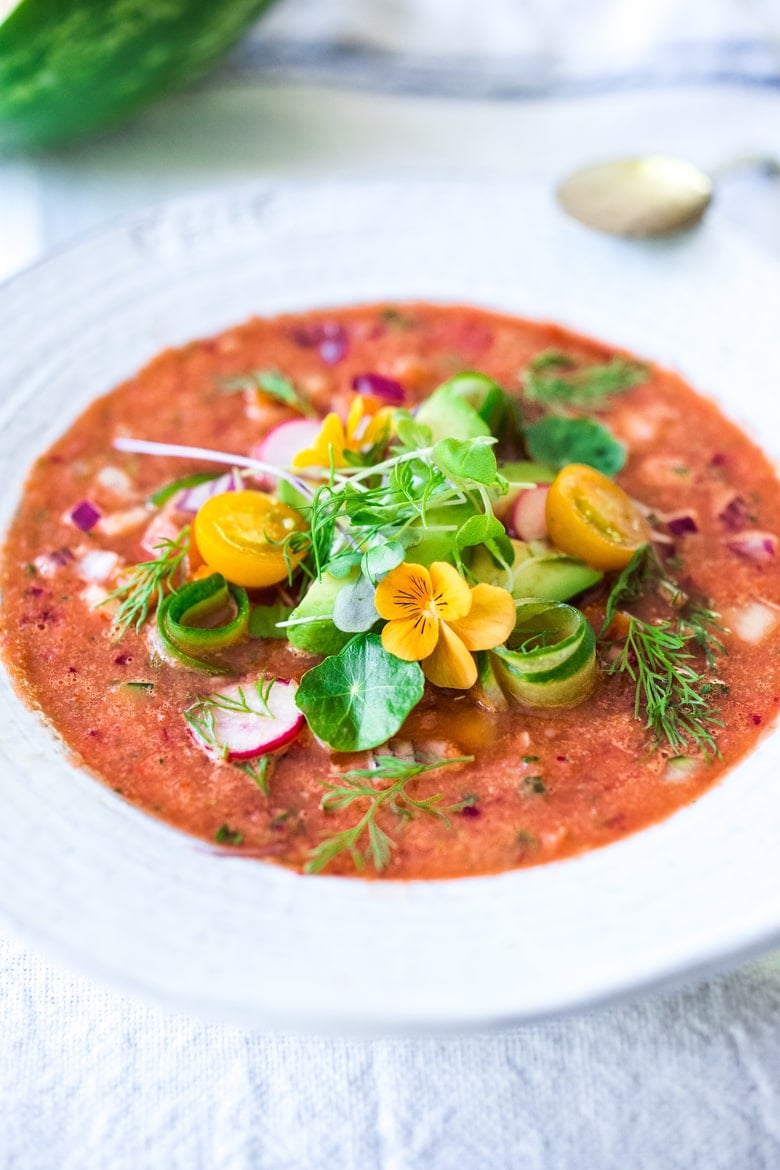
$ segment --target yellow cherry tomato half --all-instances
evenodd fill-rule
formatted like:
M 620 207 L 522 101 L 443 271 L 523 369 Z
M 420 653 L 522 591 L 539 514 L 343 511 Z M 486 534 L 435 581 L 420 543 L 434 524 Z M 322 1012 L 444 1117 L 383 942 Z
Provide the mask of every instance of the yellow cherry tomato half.
M 621 569 L 627 565 L 636 550 L 649 540 L 649 528 L 645 519 L 625 491 L 602 473 L 584 464 L 570 464 L 562 469 L 551 484 L 546 501 L 546 522 L 551 541 L 564 552 L 581 559 L 594 568 L 606 571 Z
M 290 533 L 306 530 L 306 524 L 299 512 L 263 492 L 251 490 L 243 490 L 216 495 L 205 502 L 198 511 L 193 522 L 193 539 L 202 558 L 212 572 L 220 572 L 230 583 L 251 588 L 258 588 L 278 583 L 287 577 L 288 569 L 281 543 Z

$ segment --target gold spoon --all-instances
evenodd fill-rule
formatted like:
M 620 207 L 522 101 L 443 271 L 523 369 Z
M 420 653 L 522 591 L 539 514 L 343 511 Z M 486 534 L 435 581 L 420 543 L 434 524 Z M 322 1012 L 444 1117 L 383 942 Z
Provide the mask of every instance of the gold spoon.
M 665 236 L 694 227 L 702 218 L 712 199 L 713 185 L 711 178 L 696 166 L 671 156 L 652 155 L 606 162 L 580 169 L 564 180 L 557 189 L 557 199 L 564 210 L 584 225 L 608 233 L 631 237 Z

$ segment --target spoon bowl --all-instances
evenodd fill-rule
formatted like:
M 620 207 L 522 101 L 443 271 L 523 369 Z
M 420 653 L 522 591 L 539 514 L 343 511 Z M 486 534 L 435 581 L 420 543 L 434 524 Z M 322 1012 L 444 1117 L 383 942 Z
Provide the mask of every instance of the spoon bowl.
M 567 213 L 584 225 L 611 234 L 635 238 L 669 235 L 692 228 L 700 221 L 712 199 L 713 186 L 710 177 L 694 165 L 670 156 L 652 155 L 599 163 L 576 171 L 561 183 L 556 193 L 559 204 Z

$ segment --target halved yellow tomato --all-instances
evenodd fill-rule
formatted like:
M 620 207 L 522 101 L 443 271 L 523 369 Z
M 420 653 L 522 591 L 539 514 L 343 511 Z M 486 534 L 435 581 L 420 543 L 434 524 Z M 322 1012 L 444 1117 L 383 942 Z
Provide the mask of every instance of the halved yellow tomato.
M 584 464 L 570 464 L 562 469 L 551 484 L 546 501 L 546 519 L 549 536 L 553 543 L 564 552 L 580 558 L 596 569 L 607 571 L 624 568 L 638 548 L 650 539 L 649 527 L 644 517 L 624 490 L 600 472 Z
M 305 530 L 306 524 L 300 513 L 265 493 L 252 489 L 216 495 L 205 502 L 196 514 L 193 524 L 193 538 L 199 553 L 211 572 L 220 572 L 230 583 L 251 588 L 265 587 L 282 581 L 288 575 L 288 563 L 281 543 L 292 533 Z

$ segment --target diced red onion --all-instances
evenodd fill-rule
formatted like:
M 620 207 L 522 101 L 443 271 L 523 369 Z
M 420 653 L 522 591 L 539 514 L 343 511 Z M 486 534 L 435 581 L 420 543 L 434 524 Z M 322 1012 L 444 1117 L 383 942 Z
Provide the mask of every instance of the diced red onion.
M 735 496 L 729 502 L 718 514 L 718 518 L 729 531 L 736 532 L 744 528 L 750 522 L 751 514 L 747 503 L 741 496 Z
M 730 550 L 747 559 L 757 563 L 765 563 L 776 558 L 778 539 L 774 533 L 756 530 L 746 530 L 728 541 L 727 546 Z
M 374 372 L 367 372 L 356 375 L 352 381 L 352 387 L 357 393 L 377 397 L 392 405 L 402 405 L 405 400 L 405 390 L 401 383 L 396 380 Z
M 98 508 L 92 503 L 86 499 L 81 501 L 69 512 L 68 517 L 71 523 L 82 532 L 87 532 L 94 528 L 101 518 L 102 514 Z
M 335 365 L 345 357 L 349 347 L 349 340 L 347 332 L 343 326 L 335 322 L 324 322 L 295 328 L 292 335 L 296 343 L 305 348 L 316 348 L 322 361 L 329 365 Z
M 178 511 L 194 515 L 209 498 L 229 492 L 242 490 L 243 485 L 241 475 L 235 468 L 231 471 L 215 479 L 206 481 L 193 487 L 185 489 L 175 497 L 174 504 Z
M 680 513 L 666 518 L 666 524 L 669 531 L 673 536 L 677 537 L 685 535 L 699 533 L 698 525 L 694 517 L 691 513 Z
M 68 548 L 64 547 L 49 553 L 42 554 L 35 559 L 34 563 L 36 568 L 41 575 L 45 577 L 49 576 L 74 559 L 74 555 Z
M 723 467 L 727 462 L 727 456 L 721 452 L 715 452 L 710 460 L 710 466 L 717 467 Z

